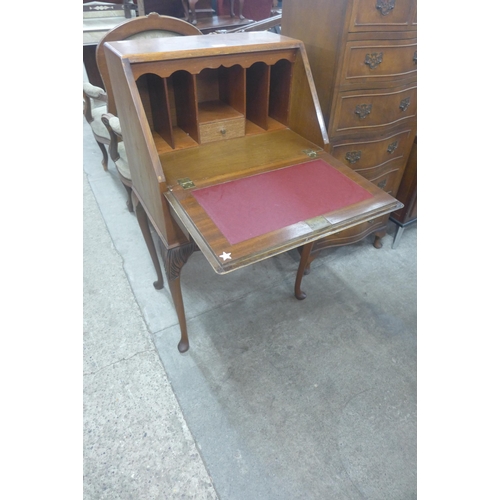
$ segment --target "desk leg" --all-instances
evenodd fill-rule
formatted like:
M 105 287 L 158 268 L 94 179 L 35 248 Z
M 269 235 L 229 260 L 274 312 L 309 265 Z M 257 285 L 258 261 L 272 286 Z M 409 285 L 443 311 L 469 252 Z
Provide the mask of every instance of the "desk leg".
M 152 236 L 147 215 L 142 205 L 132 191 L 133 206 L 134 204 L 137 219 L 146 244 L 155 268 L 157 275 L 157 280 L 153 284 L 158 291 L 164 287 L 163 276 L 160 264 Z
M 179 322 L 181 333 L 181 338 L 178 344 L 178 349 L 181 353 L 186 352 L 189 348 L 189 344 L 185 314 L 181 289 L 180 275 L 182 267 L 196 248 L 194 241 L 180 246 L 168 249 L 163 248 L 162 251 L 169 287 L 175 307 Z
M 301 258 L 299 266 L 296 277 L 295 286 L 295 296 L 298 300 L 302 300 L 306 298 L 306 294 L 301 289 L 301 283 L 304 273 L 308 267 L 309 263 L 309 258 L 315 242 L 303 245 L 301 252 Z
M 383 230 L 376 232 L 375 233 L 375 237 L 374 241 L 373 246 L 378 249 L 382 248 L 383 245 L 382 240 L 386 234 L 386 227 L 384 227 Z

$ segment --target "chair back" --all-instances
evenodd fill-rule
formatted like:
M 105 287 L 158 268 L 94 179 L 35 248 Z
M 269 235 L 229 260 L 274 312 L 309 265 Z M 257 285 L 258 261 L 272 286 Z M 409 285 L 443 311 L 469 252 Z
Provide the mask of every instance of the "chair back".
M 202 35 L 201 31 L 191 24 L 181 19 L 168 16 L 161 16 L 156 13 L 151 13 L 148 15 L 134 18 L 119 25 L 107 32 L 98 45 L 96 49 L 96 62 L 103 81 L 108 98 L 107 108 L 109 113 L 117 115 L 117 112 L 104 52 L 104 45 L 106 42 L 127 40 L 141 38 L 157 38 L 175 36 Z

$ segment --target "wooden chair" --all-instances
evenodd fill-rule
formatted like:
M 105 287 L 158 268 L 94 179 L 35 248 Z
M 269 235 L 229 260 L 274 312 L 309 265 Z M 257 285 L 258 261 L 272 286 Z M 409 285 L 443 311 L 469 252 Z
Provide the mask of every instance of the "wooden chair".
M 95 139 L 102 152 L 103 158 L 102 163 L 104 170 L 108 171 L 108 157 L 105 145 L 110 145 L 110 137 L 106 126 L 102 123 L 101 118 L 105 113 L 117 114 L 112 90 L 104 54 L 104 43 L 111 41 L 117 41 L 138 38 L 153 38 L 173 36 L 198 35 L 203 34 L 196 27 L 180 19 L 151 13 L 147 16 L 134 18 L 119 25 L 107 32 L 96 47 L 96 62 L 104 84 L 104 89 L 85 82 L 83 86 L 84 110 L 84 115 L 92 130 Z
M 137 205 L 137 201 L 133 199 L 130 169 L 121 134 L 121 129 L 115 103 L 104 53 L 104 44 L 109 41 L 117 41 L 138 38 L 154 38 L 176 36 L 203 35 L 196 27 L 180 19 L 151 13 L 147 16 L 135 18 L 122 24 L 111 30 L 103 37 L 96 49 L 96 61 L 106 89 L 103 89 L 85 82 L 83 87 L 84 105 L 84 114 L 93 131 L 94 136 L 103 154 L 103 166 L 106 171 L 108 158 L 105 145 L 108 145 L 111 158 L 115 164 L 120 179 L 128 194 L 127 206 L 130 211 L 139 208 L 136 212 L 144 238 L 157 273 L 158 280 L 154 284 L 155 288 L 159 289 L 163 288 L 163 280 L 159 261 L 149 229 L 146 214 Z

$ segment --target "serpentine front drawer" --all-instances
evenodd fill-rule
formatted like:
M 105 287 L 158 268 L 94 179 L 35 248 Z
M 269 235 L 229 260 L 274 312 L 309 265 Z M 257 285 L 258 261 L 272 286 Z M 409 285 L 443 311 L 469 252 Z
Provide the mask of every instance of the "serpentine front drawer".
M 374 84 L 399 81 L 409 77 L 415 77 L 417 72 L 417 39 L 407 40 L 376 40 L 347 42 L 346 46 L 340 86 L 344 88 L 349 85 Z
M 412 5 L 416 2 L 410 0 L 353 0 L 353 5 L 349 25 L 349 32 L 374 31 L 400 31 L 416 29 L 415 21 L 416 15 L 416 6 Z
M 333 116 L 333 123 L 330 130 L 330 135 L 333 136 L 338 133 L 364 130 L 368 131 L 416 118 L 417 104 L 417 89 L 416 85 L 409 88 L 407 87 L 384 90 L 376 90 L 341 92 L 337 94 L 336 110 Z
M 331 154 L 348 166 L 356 170 L 363 170 L 377 168 L 386 164 L 394 162 L 404 157 L 409 147 L 411 147 L 411 139 L 414 135 L 411 126 L 399 132 L 387 134 L 381 137 L 373 138 L 358 137 L 354 140 L 350 140 L 344 139 L 336 142 L 335 138 L 331 138 Z

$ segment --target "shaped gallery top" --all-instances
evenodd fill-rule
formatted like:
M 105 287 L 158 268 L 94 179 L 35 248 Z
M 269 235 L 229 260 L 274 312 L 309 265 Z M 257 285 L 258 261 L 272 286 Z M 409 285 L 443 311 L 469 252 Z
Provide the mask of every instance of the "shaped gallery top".
M 128 59 L 131 63 L 191 58 L 235 54 L 241 54 L 247 52 L 267 51 L 277 49 L 291 49 L 303 46 L 299 40 L 268 32 L 250 32 L 248 33 L 240 33 L 178 37 L 156 38 L 107 42 L 107 46 L 122 58 Z M 206 50 L 210 49 L 209 55 Z

